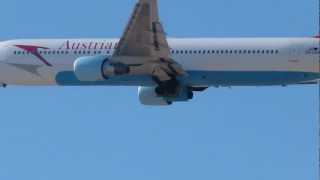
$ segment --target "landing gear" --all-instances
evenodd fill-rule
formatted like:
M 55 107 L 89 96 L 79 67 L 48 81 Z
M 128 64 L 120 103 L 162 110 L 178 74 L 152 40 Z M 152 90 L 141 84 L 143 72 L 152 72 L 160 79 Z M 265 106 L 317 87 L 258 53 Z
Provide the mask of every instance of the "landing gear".
M 4 88 L 8 87 L 7 86 L 7 84 L 4 84 L 4 83 L 0 85 Z
M 193 99 L 194 95 L 192 88 L 185 86 L 181 85 L 178 80 L 177 80 L 174 78 L 168 81 L 162 82 L 160 82 L 158 81 L 159 86 L 155 88 L 155 93 L 160 97 L 162 97 L 167 100 L 168 104 L 170 104 L 173 102 L 180 102 L 187 101 Z
M 161 96 L 168 97 L 177 96 L 179 94 L 180 86 L 179 82 L 175 79 L 172 79 L 164 82 L 160 82 L 158 83 L 159 85 L 155 90 L 157 94 Z
M 190 89 L 188 92 L 188 99 L 193 99 L 194 95 L 194 94 Z

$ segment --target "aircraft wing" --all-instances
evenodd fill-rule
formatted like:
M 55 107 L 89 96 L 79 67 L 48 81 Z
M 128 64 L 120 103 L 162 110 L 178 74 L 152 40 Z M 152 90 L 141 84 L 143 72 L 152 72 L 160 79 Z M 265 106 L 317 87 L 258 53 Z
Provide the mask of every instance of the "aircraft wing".
M 179 75 L 186 75 L 186 74 L 182 67 L 170 57 L 170 50 L 162 24 L 160 22 L 158 12 L 157 0 L 140 0 L 136 5 L 134 10 L 116 49 L 113 55 L 113 60 L 115 63 L 120 62 L 129 66 L 131 74 L 147 74 L 153 76 L 158 83 L 170 80 Z

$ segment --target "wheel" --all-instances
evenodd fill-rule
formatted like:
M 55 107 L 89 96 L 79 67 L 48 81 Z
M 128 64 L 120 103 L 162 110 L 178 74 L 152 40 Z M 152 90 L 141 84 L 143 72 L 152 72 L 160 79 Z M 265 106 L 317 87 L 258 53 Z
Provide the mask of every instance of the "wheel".
M 188 99 L 193 99 L 194 95 L 195 94 L 191 91 L 189 91 L 188 94 Z
M 168 105 L 172 105 L 174 103 L 170 101 L 167 101 L 167 102 Z

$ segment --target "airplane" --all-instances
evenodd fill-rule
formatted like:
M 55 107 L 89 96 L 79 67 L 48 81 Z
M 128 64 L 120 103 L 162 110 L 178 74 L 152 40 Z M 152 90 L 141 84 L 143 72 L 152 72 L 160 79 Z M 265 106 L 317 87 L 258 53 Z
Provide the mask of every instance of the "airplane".
M 142 105 L 157 106 L 170 105 L 177 102 L 186 102 L 193 99 L 194 93 L 203 91 L 210 87 L 253 86 L 280 86 L 316 84 L 320 77 L 320 37 L 278 38 L 168 38 L 160 21 L 158 10 L 157 0 L 139 0 L 136 4 L 128 23 L 120 39 L 23 39 L 0 42 L 0 82 L 5 88 L 7 84 L 14 85 L 38 85 L 81 86 L 137 86 L 139 99 Z

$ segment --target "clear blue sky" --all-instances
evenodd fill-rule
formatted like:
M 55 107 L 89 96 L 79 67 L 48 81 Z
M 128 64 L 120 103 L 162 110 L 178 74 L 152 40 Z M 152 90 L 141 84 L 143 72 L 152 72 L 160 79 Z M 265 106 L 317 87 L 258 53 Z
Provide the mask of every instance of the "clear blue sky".
M 190 103 L 176 104 L 170 107 L 154 108 L 140 106 L 137 97 L 137 88 L 129 87 L 22 87 L 10 86 L 6 89 L 0 89 L 0 179 L 9 180 L 86 180 L 90 179 L 101 180 L 109 179 L 116 180 L 149 180 L 178 179 L 189 180 L 200 179 L 205 180 L 220 179 L 263 180 L 288 179 L 292 180 L 315 179 L 317 170 L 316 122 L 317 118 L 317 86 L 279 88 L 277 87 L 250 88 L 244 87 L 229 89 L 211 89 L 201 94 L 197 94 L 195 100 Z M 161 16 L 168 35 L 174 37 L 285 36 L 311 36 L 317 34 L 317 5 L 315 0 L 186 0 L 182 1 L 160 0 Z M 93 0 L 89 1 L 67 0 L 54 0 L 50 1 L 36 0 L 1 0 L 0 15 L 0 38 L 4 40 L 16 38 L 103 37 L 119 37 L 135 2 L 134 0 Z

